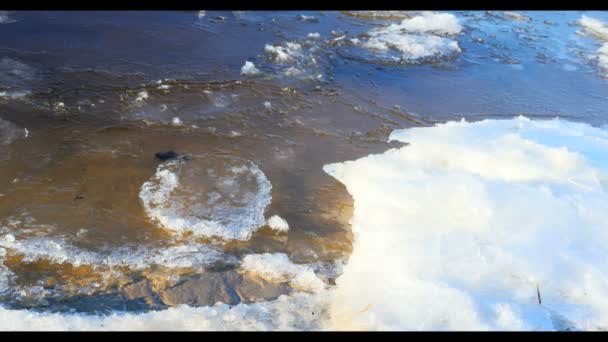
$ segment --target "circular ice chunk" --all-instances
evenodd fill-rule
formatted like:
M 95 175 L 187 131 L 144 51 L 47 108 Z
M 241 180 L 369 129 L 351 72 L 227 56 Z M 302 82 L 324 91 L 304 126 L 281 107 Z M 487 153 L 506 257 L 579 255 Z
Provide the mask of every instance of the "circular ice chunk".
M 254 231 L 265 224 L 264 211 L 271 201 L 271 184 L 258 166 L 249 161 L 231 157 L 208 155 L 198 155 L 188 160 L 178 159 L 166 162 L 158 166 L 156 174 L 148 181 L 143 184 L 140 193 L 140 198 L 149 217 L 159 223 L 163 228 L 178 232 L 189 231 L 197 235 L 226 239 L 248 240 Z

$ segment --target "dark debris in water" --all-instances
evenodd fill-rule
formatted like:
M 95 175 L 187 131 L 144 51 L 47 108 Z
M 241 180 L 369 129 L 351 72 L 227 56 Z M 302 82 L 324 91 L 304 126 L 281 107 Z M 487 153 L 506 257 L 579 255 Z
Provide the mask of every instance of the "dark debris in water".
M 189 161 L 191 158 L 191 156 L 187 155 L 180 154 L 172 150 L 168 150 L 170 151 L 162 152 L 157 152 L 154 157 L 162 162 L 166 161 L 178 159 L 185 162 Z
M 180 155 L 175 152 L 176 151 L 170 150 L 171 151 L 161 152 L 157 152 L 155 155 L 156 158 L 162 161 L 164 161 L 174 159 L 178 157 Z

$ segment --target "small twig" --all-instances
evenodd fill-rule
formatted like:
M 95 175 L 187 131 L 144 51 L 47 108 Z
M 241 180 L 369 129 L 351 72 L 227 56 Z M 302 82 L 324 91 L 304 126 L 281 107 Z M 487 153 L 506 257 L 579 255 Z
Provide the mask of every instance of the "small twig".
M 538 304 L 542 304 L 541 296 L 538 283 L 536 284 L 536 288 L 537 294 Z

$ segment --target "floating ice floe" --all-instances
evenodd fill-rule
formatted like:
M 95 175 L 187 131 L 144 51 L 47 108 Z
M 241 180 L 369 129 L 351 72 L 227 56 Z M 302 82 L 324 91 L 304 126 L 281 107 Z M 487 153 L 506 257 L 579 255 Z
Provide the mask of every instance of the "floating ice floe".
M 298 15 L 298 20 L 305 22 L 318 22 L 319 20 L 318 18 L 314 16 L 302 15 Z
M 374 11 L 372 10 L 367 10 L 365 11 L 344 11 L 344 13 L 350 16 L 356 17 L 364 19 L 402 19 L 409 18 L 416 15 L 419 12 L 415 11 L 409 11 L 387 10 Z
M 182 126 L 183 124 L 182 120 L 178 117 L 174 117 L 172 120 L 172 125 L 177 126 Z
M 136 99 L 135 97 L 135 102 L 140 103 L 144 102 L 145 100 L 149 98 L 149 95 L 147 91 L 145 90 L 143 90 L 138 93 Z
M 256 67 L 254 63 L 249 61 L 246 61 L 244 65 L 242 66 L 241 70 L 241 74 L 250 76 L 257 75 L 261 73 L 259 69 L 257 68 Z
M 278 75 L 299 79 L 318 80 L 322 79 L 321 69 L 322 67 L 319 62 L 320 54 L 324 49 L 323 43 L 319 38 L 312 39 L 309 38 L 299 42 L 289 41 L 279 44 L 266 44 L 264 49 L 267 59 L 271 63 L 270 67 L 275 70 L 275 76 Z
M 233 239 L 248 240 L 253 232 L 265 224 L 264 213 L 266 207 L 271 201 L 271 184 L 261 170 L 251 162 L 235 158 L 207 155 L 209 156 L 195 156 L 187 160 L 179 159 L 164 163 L 158 166 L 156 174 L 148 181 L 143 184 L 140 193 L 140 198 L 149 217 L 159 223 L 161 227 L 172 231 L 181 232 L 191 231 L 195 234 L 210 237 L 216 237 L 228 240 Z
M 531 18 L 527 16 L 517 12 L 508 11 L 504 11 L 503 14 L 504 18 L 511 20 L 518 21 L 529 21 L 532 19 Z
M 592 36 L 598 40 L 602 44 L 600 48 L 596 51 L 596 54 L 591 56 L 593 58 L 597 61 L 597 66 L 601 69 L 605 76 L 608 76 L 608 25 L 600 20 L 583 15 L 579 21 L 579 23 L 583 29 L 583 33 Z
M 371 55 L 362 53 L 358 51 L 348 54 L 353 58 L 380 62 L 404 64 L 433 63 L 439 60 L 452 58 L 461 52 L 458 42 L 450 38 L 459 34 L 462 28 L 458 20 L 454 15 L 447 13 L 423 12 L 421 14 L 402 20 L 399 24 L 395 23 L 374 29 L 357 38 L 349 40 L 351 44 L 371 51 Z
M 579 21 L 579 23 L 583 29 L 584 32 L 597 38 L 603 41 L 608 41 L 608 26 L 601 20 L 590 17 L 583 15 Z
M 294 62 L 296 58 L 300 57 L 302 54 L 302 47 L 300 44 L 293 42 L 287 42 L 283 45 L 285 46 L 277 45 L 266 44 L 264 50 L 270 57 L 274 62 L 279 63 L 285 63 Z
M 277 231 L 285 232 L 289 230 L 289 226 L 286 220 L 277 215 L 273 215 L 272 217 L 268 219 L 267 223 L 270 228 Z

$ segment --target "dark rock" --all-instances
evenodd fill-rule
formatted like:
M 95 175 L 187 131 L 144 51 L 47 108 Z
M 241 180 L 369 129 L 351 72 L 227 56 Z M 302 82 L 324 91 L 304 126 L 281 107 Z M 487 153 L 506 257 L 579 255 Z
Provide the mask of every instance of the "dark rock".
M 276 284 L 274 283 L 270 283 L 260 278 L 253 278 L 247 275 L 238 275 L 238 279 L 235 279 L 235 291 L 240 297 L 242 302 L 247 303 L 272 300 L 276 299 L 281 295 L 288 294 L 291 292 L 291 288 L 285 283 Z
M 122 295 L 125 300 L 126 310 L 131 311 L 142 311 L 166 308 L 159 297 L 153 289 L 149 280 L 142 280 L 126 286 L 122 289 Z
M 130 300 L 148 297 L 154 296 L 155 294 L 148 280 L 142 280 L 137 282 L 136 282 L 129 285 L 124 288 L 123 291 L 126 299 Z
M 170 151 L 164 152 L 157 152 L 155 155 L 156 158 L 162 161 L 164 161 L 177 158 L 180 155 L 175 152 L 171 150 Z
M 213 305 L 218 302 L 230 304 L 238 304 L 240 300 L 239 296 L 228 285 L 221 273 L 207 273 L 203 275 L 198 275 L 162 292 L 160 296 L 164 304 L 172 306 L 176 305 L 185 304 L 193 306 L 206 306 Z
M 291 288 L 286 284 L 275 284 L 266 282 L 263 279 L 253 278 L 247 275 L 242 275 L 234 270 L 219 272 L 211 272 L 193 277 L 164 291 L 160 295 L 162 302 L 166 305 L 174 305 L 187 304 L 193 306 L 208 306 L 220 302 L 231 305 L 237 304 L 241 302 L 248 303 L 275 299 L 281 295 L 291 293 Z

